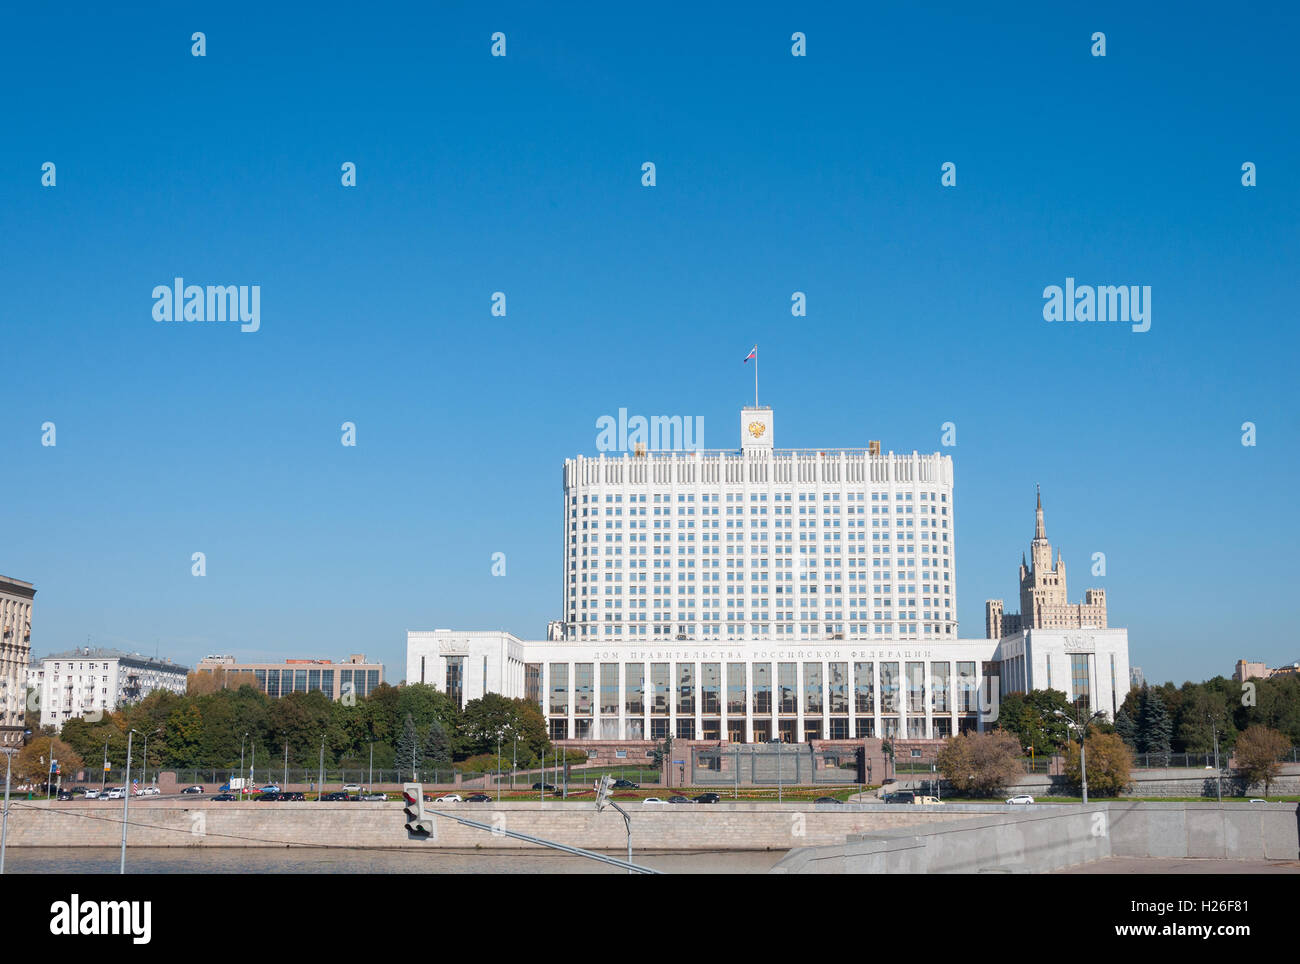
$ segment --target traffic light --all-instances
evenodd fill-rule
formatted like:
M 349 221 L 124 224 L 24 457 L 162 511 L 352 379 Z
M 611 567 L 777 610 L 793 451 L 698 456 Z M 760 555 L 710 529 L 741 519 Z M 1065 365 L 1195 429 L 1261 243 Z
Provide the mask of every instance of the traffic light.
M 436 837 L 433 820 L 426 812 L 424 804 L 424 797 L 421 784 L 404 784 L 402 792 L 404 804 L 405 828 L 409 834 L 421 838 Z
M 596 788 L 596 807 L 598 811 L 603 810 L 608 803 L 614 780 L 612 776 L 607 774 L 601 778 Z

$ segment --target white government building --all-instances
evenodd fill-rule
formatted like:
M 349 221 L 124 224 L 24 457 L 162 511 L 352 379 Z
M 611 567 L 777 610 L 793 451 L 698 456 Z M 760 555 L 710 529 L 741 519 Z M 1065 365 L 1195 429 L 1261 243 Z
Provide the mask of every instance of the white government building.
M 874 737 L 939 738 L 992 723 L 1001 694 L 1048 688 L 1062 690 L 1079 705 L 1113 715 L 1129 689 L 1127 631 L 1106 628 L 1105 606 L 1052 607 L 1029 605 L 1020 617 L 998 616 L 1013 631 L 991 639 L 957 638 L 953 463 L 947 454 L 881 454 L 878 442 L 853 450 L 777 450 L 771 408 L 742 409 L 740 451 L 636 452 L 566 460 L 564 467 L 563 619 L 550 624 L 547 640 L 523 640 L 505 631 L 409 631 L 406 681 L 432 684 L 461 704 L 490 692 L 535 700 L 555 740 L 695 739 L 753 742 Z M 1053 604 L 1065 596 L 1064 568 L 1052 569 L 1039 500 L 1032 569 L 1021 568 L 1022 596 L 1033 603 L 1035 584 L 1049 585 Z

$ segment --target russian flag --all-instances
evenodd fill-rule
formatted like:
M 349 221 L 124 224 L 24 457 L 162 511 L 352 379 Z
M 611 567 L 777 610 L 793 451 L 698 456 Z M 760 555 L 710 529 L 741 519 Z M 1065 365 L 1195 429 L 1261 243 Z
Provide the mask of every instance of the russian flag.
M 747 363 L 751 359 L 756 359 L 757 353 L 757 344 L 751 350 L 751 352 L 744 358 L 742 363 Z

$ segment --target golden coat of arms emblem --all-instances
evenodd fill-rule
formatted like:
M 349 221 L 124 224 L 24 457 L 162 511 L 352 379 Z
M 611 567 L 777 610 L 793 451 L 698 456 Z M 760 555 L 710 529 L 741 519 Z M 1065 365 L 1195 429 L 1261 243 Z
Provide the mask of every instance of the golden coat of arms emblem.
M 757 439 L 762 437 L 766 430 L 766 426 L 764 422 L 758 421 L 753 421 L 748 424 L 747 428 L 752 437 Z

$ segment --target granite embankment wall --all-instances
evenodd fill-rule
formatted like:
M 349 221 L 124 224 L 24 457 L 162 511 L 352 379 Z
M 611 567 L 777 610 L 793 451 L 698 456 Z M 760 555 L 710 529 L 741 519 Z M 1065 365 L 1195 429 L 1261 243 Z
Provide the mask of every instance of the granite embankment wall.
M 1134 769 L 1131 774 L 1131 786 L 1124 796 L 1189 798 L 1202 797 L 1213 800 L 1217 794 L 1215 770 L 1178 768 L 1156 769 Z M 1027 774 L 1015 784 L 1005 788 L 1003 798 L 1026 792 L 1036 797 L 1053 795 L 1078 796 L 1079 788 L 1068 784 L 1064 777 L 1039 774 Z M 1284 764 L 1279 779 L 1270 783 L 1269 796 L 1300 796 L 1300 765 Z M 1228 770 L 1222 777 L 1223 797 L 1264 796 L 1263 784 L 1249 785 Z M 926 785 L 924 778 L 905 776 L 898 781 L 902 788 Z M 946 781 L 942 789 L 946 796 L 952 791 Z
M 857 835 L 842 844 L 796 849 L 772 868 L 775 873 L 917 873 L 1046 872 L 1110 857 L 1156 857 L 1297 860 L 1300 856 L 1300 807 L 1294 804 L 1190 803 L 1121 801 L 1083 805 L 1039 805 L 927 827 L 899 828 Z
M 436 817 L 437 840 L 408 840 L 401 803 L 346 802 L 276 803 L 159 800 L 131 802 L 128 844 L 136 847 L 233 847 L 344 846 L 374 848 L 519 848 L 533 845 Z M 851 834 L 905 827 L 922 827 L 990 809 L 978 806 L 933 808 L 875 805 L 778 805 L 755 801 L 708 805 L 669 805 L 631 808 L 633 848 L 660 850 L 777 850 L 841 843 Z M 449 811 L 476 821 L 587 849 L 621 851 L 626 845 L 625 821 L 612 807 L 598 813 L 592 803 L 503 802 L 499 804 L 430 805 L 430 811 Z M 120 845 L 122 809 L 118 801 L 15 801 L 9 818 L 8 845 L 14 847 Z

